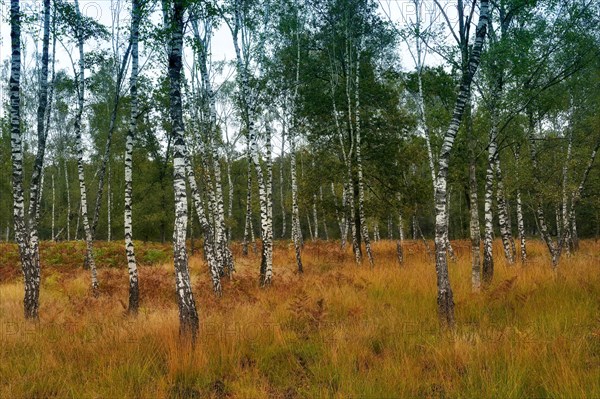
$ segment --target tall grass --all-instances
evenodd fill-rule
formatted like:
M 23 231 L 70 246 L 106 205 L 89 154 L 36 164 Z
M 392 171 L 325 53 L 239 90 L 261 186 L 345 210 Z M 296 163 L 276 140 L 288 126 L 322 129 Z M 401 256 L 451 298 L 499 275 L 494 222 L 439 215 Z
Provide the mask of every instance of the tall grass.
M 303 252 L 305 275 L 296 274 L 292 247 L 282 242 L 276 244 L 274 286 L 264 290 L 258 288 L 259 255 L 242 256 L 240 248 L 234 248 L 238 272 L 232 281 L 224 280 L 224 296 L 219 300 L 212 295 L 206 266 L 198 255 L 189 261 L 201 320 L 200 341 L 194 350 L 179 340 L 172 264 L 140 267 L 141 311 L 136 319 L 126 316 L 127 280 L 126 266 L 100 268 L 101 296 L 96 300 L 89 291 L 88 273 L 80 269 L 66 270 L 58 265 L 47 265 L 42 272 L 40 323 L 25 323 L 22 316 L 22 282 L 12 274 L 0 284 L 0 398 L 145 398 L 168 397 L 191 398 L 334 397 L 339 398 L 438 397 L 492 398 L 550 397 L 600 398 L 600 244 L 584 240 L 577 255 L 562 260 L 558 274 L 552 272 L 542 243 L 530 242 L 530 263 L 507 266 L 497 242 L 494 284 L 483 293 L 471 293 L 469 243 L 454 242 L 459 261 L 450 265 L 451 281 L 455 291 L 457 327 L 452 333 L 438 329 L 434 265 L 419 242 L 405 242 L 405 265 L 397 265 L 394 242 L 374 242 L 376 267 L 356 266 L 350 253 L 343 253 L 335 243 L 307 243 Z

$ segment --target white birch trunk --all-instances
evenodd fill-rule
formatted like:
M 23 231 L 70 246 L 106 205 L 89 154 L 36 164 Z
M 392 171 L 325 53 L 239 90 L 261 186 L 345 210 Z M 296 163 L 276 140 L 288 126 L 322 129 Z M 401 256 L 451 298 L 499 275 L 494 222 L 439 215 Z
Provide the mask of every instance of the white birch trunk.
M 494 170 L 495 164 L 494 159 L 497 155 L 496 136 L 496 129 L 493 124 L 490 134 L 490 138 L 488 150 L 488 158 L 485 183 L 484 206 L 484 253 L 482 269 L 483 284 L 490 284 L 493 278 L 494 267 L 493 250 L 493 188 Z
M 91 274 L 91 284 L 94 295 L 98 295 L 98 284 L 96 267 L 93 252 L 93 239 L 92 232 L 88 217 L 87 191 L 85 182 L 83 152 L 82 131 L 82 119 L 84 107 L 85 81 L 84 73 L 85 69 L 85 57 L 83 48 L 84 42 L 83 31 L 83 27 L 79 27 L 80 30 L 77 38 L 79 53 L 79 72 L 77 77 L 78 99 L 78 107 L 74 124 L 78 174 L 80 190 L 81 217 L 84 230 L 86 245 L 86 254 L 87 266 L 90 270 Z M 75 0 L 75 6 L 78 17 L 81 18 L 78 1 L 79 0 Z
M 281 147 L 280 164 L 279 173 L 280 199 L 280 203 L 282 215 L 282 227 L 281 238 L 285 238 L 286 232 L 286 212 L 285 208 L 284 185 L 284 156 L 285 154 L 284 150 L 285 146 L 285 136 L 286 132 L 285 129 L 285 120 L 284 125 L 282 131 L 282 137 L 281 139 L 282 143 Z
M 248 163 L 247 168 L 247 183 L 246 206 L 246 210 L 245 223 L 243 243 L 243 248 L 242 250 L 244 255 L 248 255 L 248 242 L 250 234 L 254 235 L 253 234 L 252 225 L 251 217 L 252 218 L 251 208 L 252 190 L 252 172 L 251 167 L 252 163 L 250 153 L 250 144 L 248 139 L 247 150 Z M 252 237 L 252 242 L 254 242 L 254 237 Z
M 436 215 L 435 231 L 437 283 L 438 291 L 438 314 L 443 326 L 454 327 L 454 305 L 453 294 L 449 280 L 446 253 L 446 243 L 443 238 L 448 226 L 446 222 L 447 181 L 449 160 L 454 141 L 460 125 L 465 106 L 471 95 L 470 89 L 473 77 L 479 65 L 481 53 L 487 30 L 489 5 L 487 0 L 480 0 L 480 8 L 479 19 L 476 29 L 475 42 L 472 47 L 470 57 L 462 73 L 460 87 L 449 126 L 445 135 L 438 160 L 438 169 L 436 181 L 435 201 Z
M 231 160 L 228 156 L 227 164 L 227 168 L 228 190 L 228 220 L 231 221 L 233 217 L 233 200 L 234 190 L 233 183 L 231 175 Z M 227 232 L 228 241 L 231 241 L 232 237 L 232 231 L 231 227 L 228 227 Z
M 403 231 L 403 218 L 401 213 L 399 211 L 398 216 L 398 233 L 399 233 L 397 242 L 396 243 L 396 252 L 398 261 L 400 265 L 402 265 L 404 260 L 403 253 L 404 229 Z
M 112 195 L 110 183 L 110 172 L 109 170 L 109 175 L 107 181 L 107 241 L 110 242 L 111 240 L 111 217 L 112 199 Z
M 269 122 L 267 122 L 266 131 L 266 185 L 266 201 L 267 209 L 265 238 L 267 243 L 263 243 L 263 248 L 266 247 L 263 251 L 264 263 L 262 261 L 260 273 L 262 286 L 267 286 L 271 284 L 273 272 L 273 265 L 272 261 L 273 257 L 273 192 L 272 154 L 271 145 L 272 134 Z
M 125 187 L 124 200 L 124 235 L 125 251 L 127 259 L 129 282 L 128 309 L 128 313 L 136 315 L 139 309 L 139 282 L 137 264 L 133 239 L 133 150 L 134 142 L 137 131 L 138 103 L 138 88 L 139 58 L 138 54 L 139 44 L 139 30 L 141 19 L 141 13 L 140 0 L 132 0 L 131 23 L 131 50 L 132 60 L 130 80 L 130 104 L 129 127 L 126 136 L 124 162 L 124 183 Z
M 215 237 L 211 226 L 205 212 L 200 191 L 197 185 L 195 174 L 186 148 L 185 160 L 185 164 L 187 179 L 190 189 L 198 221 L 203 231 L 204 237 L 204 252 L 213 284 L 213 292 L 218 296 L 222 296 L 222 290 L 220 278 L 223 267 L 223 263 L 219 264 L 220 259 L 216 256 Z
M 212 24 L 210 17 L 206 17 L 205 24 L 208 31 L 203 41 L 200 35 L 197 20 L 192 20 L 192 25 L 195 37 L 199 45 L 198 58 L 198 64 L 206 98 L 208 102 L 209 122 L 209 130 L 208 149 L 211 153 L 209 158 L 212 158 L 212 167 L 214 175 L 214 192 L 213 196 L 215 216 L 215 223 L 214 228 L 216 237 L 215 241 L 216 249 L 219 253 L 219 257 L 223 259 L 225 269 L 231 276 L 234 271 L 233 257 L 227 240 L 225 218 L 224 202 L 221 177 L 221 172 L 220 159 L 216 145 L 218 141 L 217 116 L 215 100 L 215 94 L 213 90 L 208 71 L 210 39 L 210 31 Z
M 521 191 L 520 187 L 519 170 L 519 164 L 520 158 L 519 147 L 515 151 L 515 158 L 517 174 L 517 183 L 516 200 L 517 224 L 519 236 L 520 244 L 520 258 L 523 265 L 527 260 L 527 256 L 526 243 L 524 221 L 522 206 Z
M 67 241 L 71 241 L 71 231 L 70 226 L 71 216 L 71 206 L 70 195 L 69 180 L 67 162 L 65 159 L 64 164 L 65 186 L 66 186 L 67 208 L 66 226 L 67 234 Z
M 478 205 L 477 179 L 476 174 L 476 166 L 473 160 L 472 160 L 469 167 L 469 188 L 470 210 L 470 236 L 471 240 L 472 268 L 471 278 L 472 282 L 472 290 L 477 293 L 481 287 L 481 270 L 480 247 L 481 238 L 480 233 Z
M 25 213 L 23 182 L 23 152 L 20 109 L 21 40 L 21 13 L 18 0 L 11 0 L 10 16 L 11 26 L 11 72 L 9 80 L 10 115 L 11 147 L 13 200 L 13 216 L 15 237 L 19 250 L 24 280 L 24 314 L 27 319 L 38 319 L 40 274 L 40 269 L 31 244 Z M 32 198 L 37 199 L 37 195 Z
M 568 142 L 566 159 L 562 171 L 562 201 L 561 218 L 562 228 L 565 232 L 566 236 L 566 241 L 565 250 L 568 256 L 571 252 L 572 244 L 571 227 L 568 222 L 569 218 L 568 195 L 567 196 L 568 176 L 568 170 L 569 164 L 571 160 L 572 146 L 572 132 L 570 132 Z
M 174 251 L 174 264 L 176 279 L 176 291 L 178 299 L 180 326 L 180 335 L 191 336 L 194 343 L 199 329 L 199 320 L 191 285 L 186 246 L 186 241 L 188 217 L 187 211 L 188 201 L 186 190 L 186 147 L 184 139 L 184 128 L 182 112 L 181 79 L 183 49 L 184 19 L 185 8 L 183 0 L 174 0 L 172 10 L 170 4 L 166 7 L 170 22 L 170 31 L 171 31 L 168 72 L 170 85 L 170 110 L 172 126 L 173 148 L 173 161 L 175 208 L 175 221 L 173 237 Z
M 365 247 L 371 268 L 374 266 L 374 261 L 370 243 L 367 223 L 365 214 L 363 172 L 362 168 L 361 147 L 361 131 L 360 108 L 359 83 L 360 81 L 360 49 L 356 60 L 355 93 L 355 123 L 356 155 L 358 187 L 358 193 L 359 197 L 358 201 L 359 209 L 359 216 L 361 228 L 361 234 Z
M 303 274 L 303 267 L 301 257 L 301 240 L 300 223 L 298 199 L 297 174 L 296 153 L 295 132 L 291 131 L 289 136 L 290 144 L 290 159 L 291 177 L 292 199 L 292 238 L 294 245 L 298 272 Z
M 497 199 L 498 215 L 501 238 L 504 250 L 505 256 L 509 264 L 510 265 L 514 264 L 516 254 L 513 237 L 512 238 L 509 216 L 509 212 L 506 198 L 504 188 L 500 164 L 499 153 L 495 160 L 495 169 L 497 181 Z

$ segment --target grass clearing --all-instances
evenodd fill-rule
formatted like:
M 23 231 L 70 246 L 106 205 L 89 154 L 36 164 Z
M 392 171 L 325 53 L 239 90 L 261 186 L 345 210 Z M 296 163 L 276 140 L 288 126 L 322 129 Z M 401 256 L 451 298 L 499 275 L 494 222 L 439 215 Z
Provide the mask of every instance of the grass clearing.
M 98 398 L 169 398 L 274 398 L 493 397 L 600 397 L 600 243 L 582 240 L 580 252 L 561 261 L 559 272 L 554 274 L 541 242 L 530 242 L 532 260 L 526 265 L 506 266 L 499 243 L 495 243 L 496 267 L 493 285 L 483 293 L 471 293 L 469 243 L 455 242 L 459 262 L 450 264 L 451 281 L 455 292 L 457 327 L 452 333 L 439 330 L 436 313 L 435 270 L 421 243 L 405 242 L 405 265 L 397 265 L 394 242 L 383 241 L 373 244 L 376 267 L 355 266 L 351 252 L 343 253 L 335 243 L 307 242 L 303 254 L 305 275 L 295 274 L 293 253 L 284 242 L 276 244 L 274 285 L 265 291 L 258 287 L 259 254 L 241 255 L 241 247 L 233 247 L 238 271 L 234 280 L 223 280 L 224 298 L 214 298 L 204 261 L 197 255 L 189 260 L 201 322 L 200 339 L 195 351 L 179 341 L 172 265 L 168 263 L 140 266 L 141 312 L 136 319 L 125 315 L 128 281 L 125 261 L 112 265 L 122 243 L 103 243 L 100 247 L 111 260 L 99 268 L 100 298 L 91 297 L 88 272 L 70 264 L 43 263 L 39 324 L 24 322 L 22 314 L 22 282 L 12 255 L 8 254 L 0 267 L 0 397 L 21 398 L 55 397 Z M 74 250 L 78 245 L 45 243 L 48 254 Z M 149 249 L 150 258 L 163 259 L 158 244 Z

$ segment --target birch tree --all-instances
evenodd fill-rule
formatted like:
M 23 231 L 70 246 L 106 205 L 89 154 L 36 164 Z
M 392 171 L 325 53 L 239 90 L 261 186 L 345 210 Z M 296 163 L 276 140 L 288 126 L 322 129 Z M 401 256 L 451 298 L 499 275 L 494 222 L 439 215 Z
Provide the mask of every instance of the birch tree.
M 130 110 L 129 127 L 127 132 L 125 144 L 124 171 L 125 192 L 124 197 L 124 227 L 125 249 L 127 260 L 129 279 L 129 297 L 128 312 L 132 314 L 137 314 L 139 306 L 139 288 L 137 264 L 135 254 L 135 249 L 133 241 L 133 226 L 132 219 L 133 203 L 132 199 L 133 189 L 133 148 L 137 130 L 138 106 L 139 41 L 139 36 L 141 17 L 141 9 L 140 0 L 132 0 L 131 23 L 131 57 L 132 59 L 130 81 Z
M 186 246 L 186 241 L 188 217 L 188 201 L 186 189 L 186 164 L 187 152 L 184 137 L 184 129 L 182 105 L 181 84 L 183 45 L 185 5 L 183 0 L 173 0 L 172 3 L 164 0 L 163 7 L 166 13 L 165 18 L 168 22 L 169 34 L 168 74 L 169 78 L 170 113 L 172 126 L 173 148 L 173 184 L 175 200 L 175 220 L 173 238 L 176 290 L 178 301 L 180 328 L 180 335 L 190 336 L 194 343 L 199 329 L 199 320 L 191 285 Z
M 208 165 L 214 177 L 211 187 L 213 195 L 214 220 L 215 249 L 223 260 L 224 267 L 231 276 L 234 270 L 234 264 L 226 233 L 224 202 L 221 178 L 221 169 L 217 147 L 218 139 L 217 113 L 216 106 L 216 95 L 213 89 L 208 70 L 210 51 L 210 40 L 212 35 L 213 25 L 212 16 L 207 12 L 202 19 L 203 31 L 201 35 L 199 23 L 201 19 L 195 10 L 191 21 L 197 52 L 197 64 L 200 71 L 201 81 L 205 99 L 208 116 L 208 137 L 206 142 L 207 150 L 212 163 Z
M 247 26 L 249 15 L 248 5 L 244 4 L 241 0 L 233 0 L 231 16 L 225 18 L 231 32 L 236 56 L 236 67 L 240 89 L 240 97 L 243 108 L 242 112 L 248 136 L 250 158 L 256 173 L 256 177 L 259 190 L 259 200 L 260 204 L 262 253 L 260 271 L 260 285 L 263 287 L 271 285 L 272 275 L 272 220 L 269 216 L 270 205 L 268 195 L 268 177 L 264 175 L 260 160 L 258 145 L 258 139 L 255 122 L 257 116 L 258 96 L 256 89 L 250 86 L 250 69 L 249 44 L 247 40 L 249 34 Z M 265 37 L 263 33 L 259 38 L 256 51 L 261 52 L 264 44 Z M 268 22 L 268 1 L 265 6 L 263 26 Z
M 23 186 L 23 153 L 20 108 L 21 60 L 21 12 L 18 0 L 11 0 L 10 16 L 11 28 L 11 71 L 9 83 L 11 140 L 13 207 L 13 214 L 15 237 L 19 247 L 25 289 L 24 302 L 24 314 L 26 319 L 38 319 L 40 270 L 31 246 L 27 223 L 25 217 L 25 206 Z
M 444 136 L 443 143 L 438 158 L 438 164 L 436 180 L 435 205 L 435 213 L 436 217 L 435 230 L 436 266 L 438 294 L 438 314 L 443 325 L 450 327 L 454 327 L 454 306 L 453 293 L 449 282 L 445 237 L 448 229 L 446 216 L 447 206 L 447 182 L 449 161 L 455 138 L 457 134 L 466 105 L 471 96 L 471 84 L 480 62 L 481 53 L 487 30 L 489 18 L 488 14 L 489 4 L 487 0 L 479 0 L 479 19 L 475 31 L 475 43 L 469 44 L 469 36 L 472 14 L 465 19 L 462 0 L 458 0 L 457 7 L 459 15 L 459 37 L 456 37 L 462 57 L 462 66 L 460 84 L 450 123 Z
M 96 267 L 93 255 L 93 235 L 88 213 L 87 190 L 84 169 L 85 164 L 84 160 L 83 133 L 83 119 L 85 96 L 85 60 L 84 45 L 85 41 L 91 38 L 104 38 L 107 34 L 106 29 L 94 20 L 81 14 L 78 0 L 75 0 L 74 4 L 62 3 L 57 4 L 62 23 L 64 23 L 75 41 L 79 58 L 76 66 L 72 58 L 70 59 L 75 77 L 75 83 L 77 95 L 77 106 L 74 121 L 75 145 L 75 152 L 77 159 L 77 168 L 80 192 L 80 216 L 83 225 L 86 244 L 86 265 L 90 270 L 92 291 L 94 295 L 98 295 L 98 284 Z M 62 40 L 61 43 L 70 56 L 70 52 L 66 48 Z

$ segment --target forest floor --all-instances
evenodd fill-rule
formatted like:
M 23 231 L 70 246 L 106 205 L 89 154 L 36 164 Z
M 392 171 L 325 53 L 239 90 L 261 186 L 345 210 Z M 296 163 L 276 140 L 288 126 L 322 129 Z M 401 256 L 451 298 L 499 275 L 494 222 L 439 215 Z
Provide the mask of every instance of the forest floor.
M 401 268 L 395 258 L 395 241 L 374 242 L 375 268 L 355 265 L 350 250 L 343 253 L 335 242 L 307 242 L 303 252 L 305 275 L 296 274 L 293 248 L 288 243 L 276 242 L 274 285 L 266 290 L 258 288 L 259 254 L 242 255 L 239 244 L 234 247 L 237 270 L 234 280 L 224 279 L 222 299 L 214 298 L 204 262 L 197 253 L 190 261 L 194 289 L 201 322 L 199 342 L 193 351 L 178 339 L 178 317 L 170 246 L 138 243 L 140 266 L 141 311 L 137 319 L 126 316 L 128 279 L 121 242 L 98 244 L 100 295 L 96 300 L 89 290 L 89 272 L 81 269 L 83 247 L 81 243 L 43 243 L 40 321 L 34 324 L 23 321 L 23 288 L 14 245 L 0 245 L 0 398 L 155 398 L 166 397 L 193 398 L 324 398 L 462 397 L 469 398 L 521 398 L 525 397 L 600 398 L 600 242 L 582 241 L 579 253 L 562 259 L 558 273 L 552 272 L 545 247 L 539 241 L 529 241 L 529 263 L 507 266 L 499 242 L 495 243 L 496 266 L 493 284 L 482 293 L 472 293 L 469 242 L 453 242 L 459 261 L 449 265 L 456 306 L 457 328 L 452 332 L 440 331 L 436 311 L 436 279 L 433 265 L 420 242 L 405 242 L 405 263 Z

